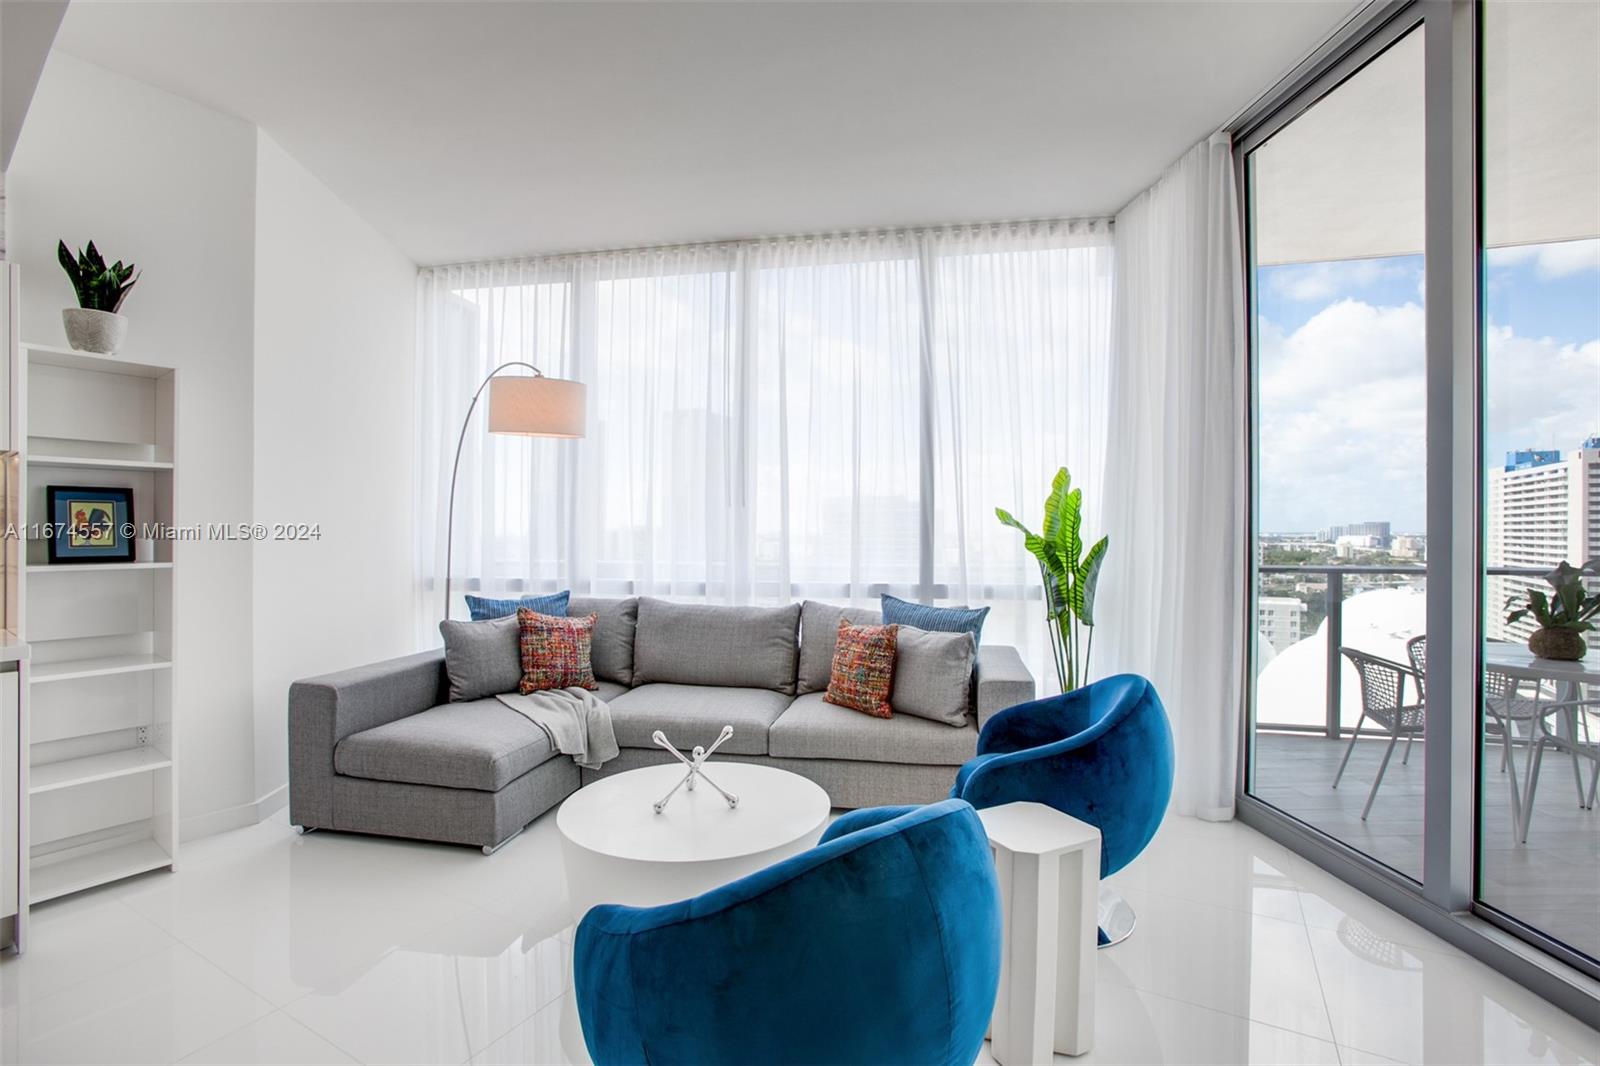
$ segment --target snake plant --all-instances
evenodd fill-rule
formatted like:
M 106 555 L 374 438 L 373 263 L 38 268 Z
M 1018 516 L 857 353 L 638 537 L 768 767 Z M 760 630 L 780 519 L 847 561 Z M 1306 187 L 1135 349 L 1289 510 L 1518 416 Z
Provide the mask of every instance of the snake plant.
M 120 260 L 108 266 L 92 241 L 75 257 L 63 240 L 58 245 L 58 260 L 71 281 L 76 293 L 80 308 L 116 313 L 137 281 L 134 263 L 124 265 Z
M 1109 542 L 1105 535 L 1085 551 L 1082 536 L 1082 489 L 1072 488 L 1070 472 L 1063 466 L 1053 478 L 1051 491 L 1045 504 L 1043 530 L 1036 535 L 1004 508 L 995 508 L 999 521 L 1023 533 L 1025 547 L 1037 559 L 1040 569 L 1053 656 L 1062 692 L 1070 692 L 1086 681 L 1092 646 L 1096 587 Z

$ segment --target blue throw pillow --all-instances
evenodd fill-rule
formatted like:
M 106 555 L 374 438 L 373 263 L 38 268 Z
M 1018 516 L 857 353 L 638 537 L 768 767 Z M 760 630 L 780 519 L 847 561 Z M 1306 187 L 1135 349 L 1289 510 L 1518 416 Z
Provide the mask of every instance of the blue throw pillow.
M 906 601 L 884 593 L 880 598 L 883 624 L 905 625 L 928 631 L 966 633 L 972 634 L 975 645 L 981 641 L 981 629 L 990 608 L 938 607 Z
M 525 596 L 518 599 L 498 599 L 469 595 L 465 597 L 471 619 L 476 622 L 512 615 L 520 608 L 525 608 L 546 616 L 567 617 L 570 589 L 558 593 L 540 596 Z

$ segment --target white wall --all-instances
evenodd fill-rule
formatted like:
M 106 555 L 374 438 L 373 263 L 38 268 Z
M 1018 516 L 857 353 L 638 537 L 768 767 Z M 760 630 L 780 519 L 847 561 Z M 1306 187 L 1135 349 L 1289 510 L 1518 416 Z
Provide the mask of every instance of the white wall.
M 48 58 L 7 175 L 8 255 L 22 267 L 22 336 L 29 341 L 64 344 L 60 310 L 74 304 L 72 289 L 54 257 L 58 238 L 76 246 L 93 239 L 108 256 L 135 261 L 145 273 L 123 309 L 132 322 L 123 355 L 177 367 L 179 374 L 177 523 L 241 522 L 252 509 L 252 366 L 254 279 L 256 131 L 251 125 L 55 51 Z M 256 799 L 251 667 L 252 573 L 249 544 L 204 541 L 183 544 L 180 569 L 175 571 L 174 696 L 180 731 L 180 808 L 186 836 L 222 826 Z
M 123 355 L 179 368 L 177 523 L 307 523 L 321 527 L 318 541 L 186 542 L 175 577 L 175 703 L 179 717 L 181 818 L 186 838 L 248 823 L 284 802 L 286 693 L 293 679 L 413 651 L 412 501 L 415 266 L 255 126 L 56 51 L 47 64 L 7 177 L 10 257 L 23 267 L 22 333 L 27 340 L 63 344 L 60 310 L 74 299 L 54 256 L 58 238 L 77 247 L 92 238 L 108 255 L 136 261 L 144 274 L 124 309 L 132 323 Z
M 292 680 L 414 651 L 412 575 L 412 501 L 415 266 L 263 132 L 258 139 L 256 181 L 254 435 L 254 516 L 259 523 L 317 523 L 322 538 L 303 542 L 265 542 L 254 549 L 255 751 L 258 795 L 268 796 L 286 782 L 286 694 Z

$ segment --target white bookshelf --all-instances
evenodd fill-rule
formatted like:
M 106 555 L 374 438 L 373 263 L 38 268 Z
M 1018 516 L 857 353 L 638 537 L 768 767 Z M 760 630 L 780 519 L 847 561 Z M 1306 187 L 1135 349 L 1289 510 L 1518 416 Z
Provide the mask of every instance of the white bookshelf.
M 178 569 L 172 539 L 136 538 L 133 563 L 50 564 L 45 540 L 29 539 L 18 570 L 20 625 L 31 651 L 23 694 L 30 728 L 27 758 L 28 902 L 37 903 L 139 873 L 174 866 L 177 856 L 177 735 L 173 703 L 173 585 Z M 171 368 L 24 342 L 12 369 L 12 440 L 20 447 L 20 506 L 30 527 L 48 525 L 46 488 L 51 485 L 132 489 L 135 524 L 170 526 L 174 521 L 176 375 Z
M 95 571 L 113 573 L 140 570 L 171 569 L 172 565 L 170 561 L 136 561 L 138 562 L 98 564 Z M 27 565 L 27 571 L 31 574 L 57 574 L 74 572 L 67 568 L 39 563 Z
M 27 461 L 30 466 L 50 466 L 77 469 L 154 470 L 173 470 L 173 463 L 162 461 L 95 457 L 87 456 L 63 456 L 32 454 L 27 457 Z
M 170 867 L 174 861 L 171 853 L 153 838 L 142 838 L 58 859 L 47 864 L 34 863 L 30 873 L 30 903 L 38 903 L 149 871 Z
M 35 664 L 30 682 L 36 685 L 76 680 L 86 678 L 137 673 L 145 671 L 171 669 L 171 660 L 151 653 L 134 653 L 59 660 L 54 662 Z
M 146 773 L 170 767 L 173 761 L 166 753 L 147 745 L 63 760 L 34 767 L 30 777 L 29 794 L 34 795 L 129 775 Z

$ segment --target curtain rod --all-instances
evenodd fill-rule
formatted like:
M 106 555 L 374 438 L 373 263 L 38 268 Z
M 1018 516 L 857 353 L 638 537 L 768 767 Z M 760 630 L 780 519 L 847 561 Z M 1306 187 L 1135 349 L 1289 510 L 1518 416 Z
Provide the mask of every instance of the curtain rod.
M 564 252 L 540 252 L 489 258 L 418 265 L 418 273 L 464 267 L 480 267 L 541 260 L 577 259 L 590 256 L 698 251 L 732 251 L 744 247 L 774 243 L 900 237 L 939 232 L 1027 227 L 1113 226 L 1114 215 L 1099 216 L 1030 218 L 963 223 L 944 223 L 925 225 L 827 231 L 725 239 L 711 241 L 666 243 L 647 245 L 602 247 Z

